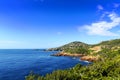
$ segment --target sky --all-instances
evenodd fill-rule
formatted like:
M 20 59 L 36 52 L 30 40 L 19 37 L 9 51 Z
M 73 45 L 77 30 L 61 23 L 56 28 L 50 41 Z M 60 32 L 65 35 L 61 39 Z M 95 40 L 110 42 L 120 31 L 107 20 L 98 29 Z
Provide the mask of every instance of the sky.
M 114 39 L 119 39 L 120 37 L 120 0 L 0 0 L 0 48 L 3 49 L 23 49 L 46 48 L 57 47 L 73 41 L 79 41 L 90 44 L 94 44 L 98 43 L 102 41 Z

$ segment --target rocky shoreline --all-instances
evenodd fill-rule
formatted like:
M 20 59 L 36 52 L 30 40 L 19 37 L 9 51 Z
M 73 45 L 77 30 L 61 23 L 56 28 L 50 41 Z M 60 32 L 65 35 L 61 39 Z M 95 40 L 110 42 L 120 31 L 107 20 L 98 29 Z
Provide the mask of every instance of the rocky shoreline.
M 86 55 L 83 54 L 76 54 L 78 53 L 74 54 L 67 53 L 61 52 L 59 52 L 59 53 L 51 55 L 52 56 L 66 56 L 77 57 L 81 57 Z
M 97 61 L 101 58 L 100 57 L 99 55 L 95 56 L 87 55 L 89 56 L 84 56 L 79 59 L 81 60 L 85 60 L 91 62 Z
M 59 52 L 59 53 L 51 55 L 52 56 L 67 56 L 76 57 L 80 57 L 80 60 L 85 60 L 86 61 L 93 62 L 99 60 L 100 56 L 99 55 L 95 56 L 88 55 L 82 54 L 78 54 L 76 53 L 72 54 L 63 52 Z

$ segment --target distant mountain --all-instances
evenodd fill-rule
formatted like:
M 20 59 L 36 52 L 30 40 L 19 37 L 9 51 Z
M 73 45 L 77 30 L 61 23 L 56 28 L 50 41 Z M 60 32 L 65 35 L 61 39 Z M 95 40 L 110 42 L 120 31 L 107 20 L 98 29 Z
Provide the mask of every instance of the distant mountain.
M 76 41 L 69 43 L 59 47 L 47 49 L 50 51 L 57 50 L 62 50 L 62 51 L 66 49 L 72 49 L 80 47 L 84 48 L 88 48 L 90 46 L 87 44 L 82 42 Z

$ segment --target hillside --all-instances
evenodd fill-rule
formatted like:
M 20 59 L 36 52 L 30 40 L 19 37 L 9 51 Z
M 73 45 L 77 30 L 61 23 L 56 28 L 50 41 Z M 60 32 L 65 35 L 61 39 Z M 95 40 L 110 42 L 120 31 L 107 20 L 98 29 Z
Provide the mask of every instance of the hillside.
M 74 49 L 80 47 L 84 48 L 88 48 L 90 46 L 87 44 L 82 42 L 76 41 L 69 43 L 59 47 L 55 48 L 46 49 L 49 51 L 58 50 L 59 50 L 63 51 L 67 49 Z
M 70 49 L 73 50 L 78 48 L 82 48 L 92 50 L 96 52 L 99 52 L 102 48 L 113 49 L 119 49 L 120 47 L 120 39 L 115 39 L 113 40 L 103 41 L 97 44 L 90 45 L 83 42 L 77 41 L 72 42 L 59 47 L 47 49 L 47 51 L 52 51 L 56 50 L 65 51 L 69 49 L 70 51 Z
M 120 39 L 116 39 L 112 40 L 104 41 L 98 44 L 99 45 L 109 45 L 116 46 L 120 46 Z
M 119 49 L 120 47 L 120 39 L 113 39 L 115 40 L 102 41 L 101 43 L 93 45 L 91 46 L 101 46 L 101 48 L 114 49 Z
M 58 70 L 46 75 L 47 76 L 42 76 L 32 73 L 27 76 L 26 75 L 26 80 L 51 80 L 49 79 L 54 80 L 120 80 L 120 47 L 119 49 L 120 45 L 120 39 L 116 39 L 114 40 L 104 41 L 98 44 L 94 45 L 91 45 L 93 46 L 88 49 L 92 48 L 90 49 L 95 50 L 97 50 L 101 48 L 99 47 L 103 47 L 101 49 L 99 52 L 96 52 L 97 57 L 100 57 L 100 59 L 94 62 L 90 65 L 86 67 L 79 64 L 72 68 L 64 70 Z M 92 56 L 91 56 L 87 59 L 91 58 L 95 58 Z M 85 55 L 84 57 L 86 58 Z

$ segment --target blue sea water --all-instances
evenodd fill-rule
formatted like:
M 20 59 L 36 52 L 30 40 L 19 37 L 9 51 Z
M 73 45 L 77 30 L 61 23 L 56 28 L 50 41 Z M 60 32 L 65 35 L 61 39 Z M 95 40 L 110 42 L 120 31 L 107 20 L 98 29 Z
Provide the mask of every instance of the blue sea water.
M 89 63 L 82 61 L 80 61 L 79 58 L 67 57 L 59 57 L 51 56 L 49 55 L 57 53 L 57 51 L 51 51 L 47 52 L 42 50 L 24 49 L 1 49 L 0 52 L 0 80 L 25 80 L 25 76 L 27 76 L 32 70 L 35 73 L 42 75 L 44 75 L 48 73 L 50 73 L 55 70 L 61 69 L 64 70 L 62 69 L 67 69 L 72 67 L 79 63 L 83 65 L 87 65 Z

